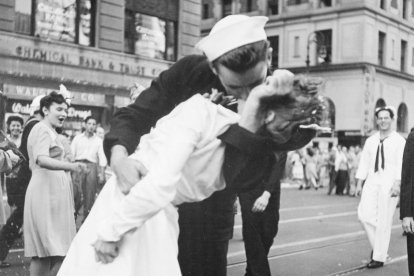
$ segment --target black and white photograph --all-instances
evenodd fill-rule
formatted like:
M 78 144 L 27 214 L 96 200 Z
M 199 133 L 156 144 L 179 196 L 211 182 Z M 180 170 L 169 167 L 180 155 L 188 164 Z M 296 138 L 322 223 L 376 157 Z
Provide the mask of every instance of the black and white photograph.
M 0 276 L 398 276 L 414 276 L 414 0 L 0 0 Z

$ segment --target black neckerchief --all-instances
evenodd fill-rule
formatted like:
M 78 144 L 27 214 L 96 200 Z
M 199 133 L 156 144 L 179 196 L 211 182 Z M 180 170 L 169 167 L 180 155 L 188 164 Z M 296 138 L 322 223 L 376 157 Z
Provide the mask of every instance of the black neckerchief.
M 384 145 L 383 147 L 383 144 L 384 140 L 388 138 L 389 136 L 386 137 L 380 140 L 380 142 L 377 148 L 375 163 L 375 167 L 374 172 L 376 172 L 380 169 L 378 168 L 379 164 L 379 155 L 381 152 L 381 162 L 382 160 L 381 167 L 383 171 L 385 167 Z

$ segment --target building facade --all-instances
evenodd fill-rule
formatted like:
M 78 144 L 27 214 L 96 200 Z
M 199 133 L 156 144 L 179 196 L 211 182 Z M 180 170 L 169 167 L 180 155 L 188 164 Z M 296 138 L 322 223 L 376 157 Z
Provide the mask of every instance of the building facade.
M 199 39 L 201 4 L 199 0 L 12 0 L 0 0 L 0 88 L 7 98 L 6 113 L 19 113 L 27 117 L 30 103 L 34 97 L 59 89 L 61 83 L 71 92 L 73 98 L 65 128 L 74 134 L 80 130 L 82 120 L 89 115 L 96 117 L 101 124 L 106 126 L 114 110 L 129 103 L 129 87 L 136 82 L 147 87 L 153 79 L 180 57 L 193 53 L 194 45 Z
M 202 34 L 207 33 L 218 19 L 229 14 L 242 13 L 250 15 L 265 15 L 270 17 L 266 30 L 273 49 L 273 64 L 275 68 L 286 68 L 298 73 L 308 73 L 312 76 L 321 77 L 325 80 L 321 91 L 329 100 L 331 113 L 330 120 L 339 142 L 348 145 L 359 143 L 367 136 L 375 130 L 374 113 L 376 106 L 391 105 L 397 109 L 398 116 L 395 127 L 401 134 L 406 135 L 414 124 L 414 1 L 410 0 L 232 0 L 202 0 Z

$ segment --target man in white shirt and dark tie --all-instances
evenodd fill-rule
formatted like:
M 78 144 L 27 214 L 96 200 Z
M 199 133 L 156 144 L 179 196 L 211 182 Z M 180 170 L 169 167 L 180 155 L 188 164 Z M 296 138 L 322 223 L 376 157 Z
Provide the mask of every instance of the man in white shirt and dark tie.
M 75 162 L 82 162 L 86 164 L 89 169 L 85 172 L 76 173 L 76 172 L 72 173 L 72 179 L 74 188 L 75 210 L 75 216 L 77 216 L 81 207 L 83 207 L 84 220 L 88 215 L 90 210 L 94 202 L 98 189 L 98 185 L 105 182 L 104 172 L 107 162 L 103 149 L 103 140 L 95 134 L 97 120 L 90 116 L 85 119 L 85 131 L 74 138 L 72 142 L 71 147 Z

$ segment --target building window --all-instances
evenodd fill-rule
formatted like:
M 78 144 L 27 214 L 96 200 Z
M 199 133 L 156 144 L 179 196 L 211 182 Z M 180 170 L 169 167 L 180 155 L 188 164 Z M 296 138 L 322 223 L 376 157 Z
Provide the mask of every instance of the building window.
M 166 20 L 156 17 L 134 12 L 126 9 L 125 16 L 125 52 L 144 56 L 152 58 L 174 61 L 176 58 L 176 22 Z
M 331 63 L 332 55 L 332 30 L 322 30 L 316 32 L 316 43 L 317 47 L 316 48 L 317 64 L 326 64 Z
M 253 0 L 247 0 L 246 6 L 247 12 L 249 12 L 253 11 Z
M 398 108 L 397 115 L 397 131 L 400 132 L 408 132 L 408 119 L 407 121 L 408 115 L 408 109 L 406 104 L 405 103 L 401 103 Z
M 378 64 L 382 66 L 384 66 L 384 56 L 385 50 L 384 52 L 385 46 L 385 33 L 381 32 L 379 32 L 378 47 Z
M 273 49 L 272 54 L 272 67 L 273 69 L 277 69 L 279 66 L 279 36 L 269 36 L 268 39 L 270 43 L 270 47 Z
M 403 18 L 406 19 L 408 18 L 407 1 L 409 0 L 403 0 L 402 5 L 403 3 L 402 12 Z
M 320 0 L 319 5 L 320 8 L 327 7 L 331 7 L 332 5 L 332 4 L 331 0 Z
M 204 5 L 203 3 L 202 10 L 202 19 L 208 19 L 210 17 L 209 14 L 209 4 L 205 3 Z
M 90 0 L 78 0 L 58 1 L 36 0 L 34 10 L 35 14 L 34 21 L 34 35 L 41 38 L 68 42 L 77 43 L 88 46 L 92 46 L 94 41 L 93 38 L 94 24 L 92 20 L 94 19 L 93 12 L 95 7 L 93 5 L 94 1 Z
M 406 71 L 406 67 L 407 45 L 407 41 L 401 40 L 401 55 L 400 68 L 402 72 L 404 72 Z
M 299 36 L 295 36 L 294 39 L 294 57 L 300 57 L 299 51 L 300 47 L 300 40 Z
M 308 0 L 288 0 L 287 3 L 287 5 L 297 5 L 305 3 L 307 3 L 310 1 Z
M 320 125 L 324 127 L 330 127 L 333 131 L 335 130 L 336 112 L 336 108 L 334 102 L 328 97 L 323 97 L 323 104 L 324 108 L 322 112 L 322 119 Z
M 277 15 L 278 13 L 278 0 L 268 0 L 268 14 L 271 15 Z
M 92 4 L 92 0 L 82 0 L 78 1 L 79 5 L 78 14 L 78 18 L 79 22 L 77 27 L 78 29 L 78 43 L 82 45 L 88 46 L 92 46 L 93 44 L 94 39 L 93 38 L 94 34 L 94 30 L 93 26 L 94 22 L 92 20 L 92 14 L 94 14 L 92 8 L 93 8 Z
M 380 8 L 385 10 L 385 0 L 380 0 Z
M 395 41 L 393 38 L 391 41 L 391 52 L 392 56 L 391 54 L 391 59 L 394 60 L 395 58 Z
M 414 48 L 412 48 L 412 62 L 411 64 L 414 68 Z
M 223 16 L 221 17 L 224 17 L 232 14 L 232 0 L 223 0 L 222 5 L 222 14 Z
M 15 16 L 14 20 L 15 24 L 15 32 L 30 35 L 32 34 L 32 4 L 30 1 L 24 0 L 16 0 L 15 3 Z
M 398 0 L 391 0 L 390 6 L 396 9 L 398 9 Z
M 411 12 L 411 16 L 414 17 L 414 0 L 412 0 L 412 7 Z

